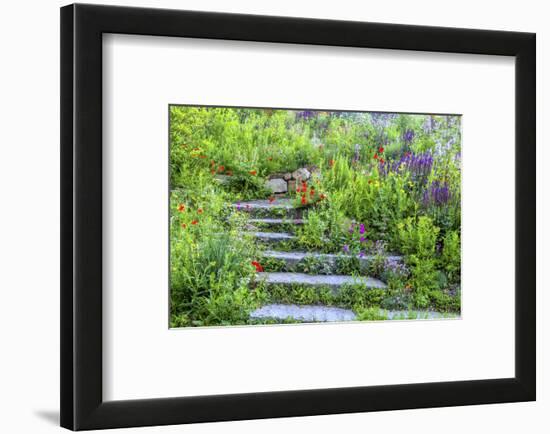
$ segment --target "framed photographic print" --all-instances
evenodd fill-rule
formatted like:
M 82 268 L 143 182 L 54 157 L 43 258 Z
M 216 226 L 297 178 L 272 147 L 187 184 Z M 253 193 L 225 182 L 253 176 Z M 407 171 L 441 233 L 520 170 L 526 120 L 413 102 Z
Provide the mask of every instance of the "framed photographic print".
M 61 426 L 76 430 L 524 401 L 535 400 L 535 34 L 75 4 L 61 8 Z

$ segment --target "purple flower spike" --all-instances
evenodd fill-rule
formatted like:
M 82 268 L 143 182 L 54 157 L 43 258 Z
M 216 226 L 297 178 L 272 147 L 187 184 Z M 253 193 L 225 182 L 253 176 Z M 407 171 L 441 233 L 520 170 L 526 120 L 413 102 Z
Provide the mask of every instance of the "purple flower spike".
M 238 202 L 236 208 L 238 210 L 242 209 L 241 208 L 241 204 L 242 203 Z
M 365 254 L 363 253 L 365 252 L 361 251 L 359 253 L 359 258 L 363 258 Z
M 365 226 L 364 224 L 360 224 L 360 234 L 364 234 L 365 232 Z
M 366 240 L 367 239 L 363 236 L 360 237 L 360 242 L 365 242 Z
M 346 253 L 350 252 L 349 251 L 349 244 L 348 246 L 347 244 L 343 246 L 343 251 Z

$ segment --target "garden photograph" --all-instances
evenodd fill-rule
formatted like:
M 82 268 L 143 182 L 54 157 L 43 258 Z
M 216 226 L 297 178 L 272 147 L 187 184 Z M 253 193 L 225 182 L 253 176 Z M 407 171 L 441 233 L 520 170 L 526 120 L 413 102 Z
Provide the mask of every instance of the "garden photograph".
M 461 115 L 452 114 L 425 114 L 169 105 L 169 240 L 170 246 L 169 327 L 237 326 L 358 321 L 447 320 L 461 317 Z

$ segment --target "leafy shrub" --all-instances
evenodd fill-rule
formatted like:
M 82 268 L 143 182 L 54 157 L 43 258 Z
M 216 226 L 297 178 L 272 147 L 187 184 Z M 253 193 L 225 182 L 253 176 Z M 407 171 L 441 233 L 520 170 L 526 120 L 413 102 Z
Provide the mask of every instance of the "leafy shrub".
M 450 281 L 454 283 L 460 282 L 461 258 L 461 254 L 460 237 L 458 231 L 449 231 L 447 234 L 443 242 L 443 246 L 441 258 L 442 265 L 448 276 Z
M 323 218 L 322 213 L 315 210 L 310 210 L 305 217 L 303 226 L 300 229 L 298 233 L 299 243 L 306 248 L 319 248 L 323 246 L 325 242 L 325 234 L 328 228 L 327 221 Z
M 355 311 L 356 315 L 356 319 L 359 321 L 368 321 L 387 320 L 388 317 L 386 312 L 377 307 L 367 307 L 365 308 L 359 308 Z
M 304 259 L 297 264 L 294 271 L 309 274 L 330 275 L 333 271 L 330 263 L 322 258 L 310 255 L 306 255 Z
M 435 253 L 436 243 L 439 232 L 439 228 L 435 226 L 430 218 L 426 216 L 421 216 L 416 219 L 413 217 L 409 217 L 398 223 L 397 227 L 398 233 L 400 250 L 406 255 L 414 255 L 419 258 L 426 258 L 433 257 Z
M 344 275 L 357 275 L 361 273 L 361 264 L 359 258 L 356 256 L 349 256 L 339 255 L 336 259 L 336 273 Z

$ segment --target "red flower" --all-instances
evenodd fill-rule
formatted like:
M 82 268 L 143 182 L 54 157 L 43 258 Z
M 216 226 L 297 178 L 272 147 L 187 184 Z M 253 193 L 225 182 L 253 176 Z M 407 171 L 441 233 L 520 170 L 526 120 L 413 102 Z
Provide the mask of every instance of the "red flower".
M 326 199 L 326 195 L 325 194 L 321 194 L 320 196 L 320 200 L 322 200 Z
M 332 167 L 334 166 L 335 162 L 332 158 L 329 162 L 329 166 Z
M 251 175 L 255 176 L 257 173 L 257 171 L 255 170 L 253 170 L 249 172 Z
M 198 219 L 197 221 L 196 219 L 192 221 L 191 224 L 194 225 L 198 224 Z
M 203 159 L 206 158 L 206 155 L 198 155 L 198 157 Z
M 186 223 L 182 223 L 181 226 L 183 229 L 187 228 L 187 224 Z
M 177 208 L 179 212 L 184 212 L 185 210 L 185 205 L 183 204 L 179 204 L 178 208 Z
M 315 193 L 315 191 L 313 187 L 311 187 L 310 192 L 310 196 L 313 197 Z
M 379 147 L 378 151 L 379 153 L 383 153 L 384 152 L 384 148 L 383 147 Z
M 380 158 L 380 163 L 383 164 L 385 163 L 385 160 L 382 158 Z
M 257 261 L 252 261 L 251 263 L 255 268 L 257 273 L 258 272 L 263 272 L 264 270 L 264 269 L 261 264 Z
M 218 172 L 222 173 L 225 169 L 225 168 L 223 165 L 219 166 L 218 171 Z
M 273 157 L 268 157 L 267 159 L 268 161 L 272 161 L 273 159 Z
M 228 176 L 232 176 L 233 174 L 233 172 L 229 170 L 228 172 L 227 170 L 227 174 Z
M 275 201 L 275 197 L 271 196 L 270 196 L 268 200 L 269 200 L 269 203 L 273 203 Z
M 302 195 L 301 198 L 301 204 L 304 205 L 308 202 L 307 201 L 305 195 Z
M 212 176 L 213 174 L 214 176 L 216 172 L 213 168 L 211 171 Z
M 202 214 L 203 213 L 203 209 L 202 208 L 198 208 L 197 212 L 199 213 L 197 214 Z
M 378 159 L 379 158 L 377 153 L 375 153 L 373 157 L 374 159 Z

